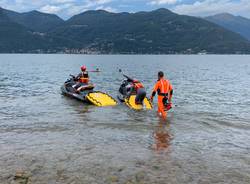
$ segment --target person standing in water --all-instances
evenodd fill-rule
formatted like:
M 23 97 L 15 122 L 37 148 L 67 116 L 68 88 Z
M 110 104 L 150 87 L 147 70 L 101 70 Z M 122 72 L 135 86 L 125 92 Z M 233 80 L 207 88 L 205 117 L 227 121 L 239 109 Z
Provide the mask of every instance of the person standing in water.
M 173 89 L 171 84 L 168 80 L 164 78 L 164 73 L 161 71 L 159 71 L 158 74 L 158 80 L 155 85 L 150 99 L 152 103 L 154 96 L 155 96 L 157 91 L 158 95 L 158 111 L 159 115 L 163 117 L 165 120 L 167 117 L 167 112 L 165 112 L 171 108 L 171 101 L 173 93 Z

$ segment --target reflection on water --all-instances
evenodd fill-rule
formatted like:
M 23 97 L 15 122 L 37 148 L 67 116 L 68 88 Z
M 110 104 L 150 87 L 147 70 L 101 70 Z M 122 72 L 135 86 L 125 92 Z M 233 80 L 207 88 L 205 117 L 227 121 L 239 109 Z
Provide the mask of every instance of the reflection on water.
M 155 151 L 159 152 L 166 151 L 168 150 L 171 144 L 171 139 L 172 141 L 173 137 L 170 133 L 170 123 L 165 121 L 161 120 L 158 125 L 155 129 L 153 133 L 154 143 L 152 147 Z
M 13 183 L 13 177 L 24 176 L 23 180 L 29 179 L 31 184 L 70 184 L 95 183 L 99 184 L 112 183 L 178 184 L 183 183 L 238 183 L 249 184 L 250 178 L 250 105 L 250 67 L 249 56 L 93 56 L 71 55 L 0 55 L 0 184 L 6 184 Z M 133 111 L 123 104 L 113 107 L 100 108 L 82 103 L 73 99 L 61 95 L 60 88 L 69 74 L 77 74 L 82 63 L 91 69 L 100 68 L 102 72 L 98 73 L 91 73 L 91 79 L 97 90 L 106 92 L 112 96 L 116 97 L 119 86 L 123 78 L 118 70 L 120 68 L 127 74 L 143 82 L 149 94 L 157 78 L 157 71 L 163 70 L 172 83 L 174 88 L 173 102 L 175 106 L 168 114 L 168 121 L 163 123 L 157 115 L 156 103 L 154 111 Z

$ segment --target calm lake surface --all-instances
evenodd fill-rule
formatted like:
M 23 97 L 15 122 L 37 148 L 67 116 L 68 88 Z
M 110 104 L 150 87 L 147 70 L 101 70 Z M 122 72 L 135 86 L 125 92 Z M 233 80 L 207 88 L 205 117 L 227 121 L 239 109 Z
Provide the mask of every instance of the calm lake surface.
M 0 55 L 0 184 L 13 183 L 13 178 L 18 171 L 25 172 L 29 177 L 29 183 L 43 184 L 122 183 L 174 184 L 187 183 L 201 184 L 218 183 L 250 183 L 250 56 L 99 56 L 66 55 Z M 115 107 L 109 107 L 101 108 L 85 104 L 70 98 L 61 95 L 60 87 L 70 74 L 77 74 L 82 63 L 90 69 L 100 68 L 103 72 L 97 73 L 91 73 L 91 80 L 96 86 L 96 90 L 107 92 L 112 96 L 116 97 L 119 86 L 123 78 L 118 71 L 119 67 L 127 74 L 140 80 L 145 84 L 149 95 L 156 80 L 158 70 L 163 70 L 172 83 L 174 88 L 173 102 L 176 106 L 169 112 L 168 122 L 162 122 L 160 118 L 156 116 L 156 103 L 153 111 L 134 111 L 121 104 Z

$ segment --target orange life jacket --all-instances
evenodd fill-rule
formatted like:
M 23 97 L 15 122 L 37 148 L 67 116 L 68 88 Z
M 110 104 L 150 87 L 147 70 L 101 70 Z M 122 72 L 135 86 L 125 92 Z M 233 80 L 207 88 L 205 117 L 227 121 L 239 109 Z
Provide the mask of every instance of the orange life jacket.
M 79 77 L 79 82 L 83 83 L 87 83 L 86 84 L 90 81 L 89 80 L 88 72 L 82 72 L 82 74 L 80 78 Z
M 135 83 L 134 81 L 134 86 L 136 91 L 141 88 L 144 88 L 143 84 L 141 82 L 137 81 Z

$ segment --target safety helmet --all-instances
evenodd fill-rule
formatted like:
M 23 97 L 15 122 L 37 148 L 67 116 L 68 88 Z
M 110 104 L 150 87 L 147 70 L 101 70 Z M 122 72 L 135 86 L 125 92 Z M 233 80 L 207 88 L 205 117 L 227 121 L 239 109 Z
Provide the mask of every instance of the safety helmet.
M 158 77 L 160 78 L 164 77 L 164 73 L 161 71 L 158 72 Z
M 86 66 L 82 65 L 84 66 L 81 66 L 81 71 L 86 71 L 87 67 L 86 69 Z

